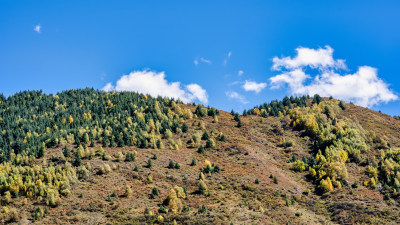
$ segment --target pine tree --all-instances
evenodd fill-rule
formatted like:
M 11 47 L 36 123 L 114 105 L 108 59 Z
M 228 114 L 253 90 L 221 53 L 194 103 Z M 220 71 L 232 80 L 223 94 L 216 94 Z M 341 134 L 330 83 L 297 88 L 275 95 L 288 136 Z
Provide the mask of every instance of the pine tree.
M 243 126 L 243 125 L 240 119 L 239 120 L 237 126 L 239 128 Z
M 80 154 L 77 152 L 76 151 L 75 157 L 74 164 L 77 168 L 78 167 L 82 165 L 82 162 Z
M 317 94 L 315 94 L 313 99 L 312 104 L 320 104 L 318 103 L 322 102 L 322 98 Z
M 66 145 L 64 148 L 64 149 L 63 153 L 64 157 L 71 157 L 70 151 Z
M 187 132 L 189 128 L 187 124 L 184 122 L 182 126 L 182 132 L 185 133 Z
M 198 165 L 197 164 L 196 160 L 197 159 L 193 158 L 191 164 L 189 165 L 194 166 Z
M 198 149 L 198 153 L 202 154 L 206 151 L 205 150 L 204 146 L 200 146 Z
M 209 140 L 210 137 L 209 136 L 207 132 L 208 131 L 204 131 L 204 132 L 201 139 L 204 140 Z
M 170 159 L 168 167 L 169 169 L 173 169 L 174 167 L 174 162 Z
M 220 141 L 225 142 L 226 140 L 226 138 L 224 134 L 222 134 L 220 140 Z
M 38 158 L 40 158 L 44 156 L 45 149 L 45 146 L 43 142 L 42 144 L 39 148 L 38 155 L 37 154 Z
M 152 168 L 153 166 L 152 160 L 150 158 L 147 162 L 147 168 Z
M 340 101 L 339 103 L 339 107 L 343 110 L 347 109 L 346 108 L 343 102 L 344 101 Z

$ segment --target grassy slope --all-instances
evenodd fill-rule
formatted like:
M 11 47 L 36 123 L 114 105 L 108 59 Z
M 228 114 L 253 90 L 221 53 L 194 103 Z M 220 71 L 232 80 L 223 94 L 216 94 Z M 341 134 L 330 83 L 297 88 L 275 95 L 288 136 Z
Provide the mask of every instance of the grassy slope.
M 91 160 L 92 169 L 90 178 L 74 185 L 69 196 L 63 198 L 60 205 L 55 208 L 50 208 L 47 216 L 34 224 L 93 224 L 118 223 L 125 224 L 155 222 L 158 215 L 158 209 L 172 187 L 176 185 L 186 187 L 189 195 L 182 203 L 190 207 L 190 212 L 163 215 L 166 223 L 175 220 L 179 223 L 192 224 L 204 224 L 208 223 L 223 224 L 285 224 L 300 224 L 371 223 L 400 223 L 396 205 L 388 205 L 378 191 L 361 186 L 352 190 L 348 187 L 324 196 L 314 194 L 314 185 L 306 179 L 307 172 L 301 173 L 292 172 L 289 161 L 294 153 L 300 158 L 309 155 L 309 143 L 307 138 L 302 138 L 299 132 L 284 127 L 279 118 L 270 117 L 261 122 L 261 117 L 253 116 L 242 117 L 243 127 L 237 128 L 232 116 L 222 110 L 218 123 L 212 123 L 212 118 L 208 117 L 200 120 L 206 125 L 208 133 L 215 138 L 219 132 L 223 132 L 227 138 L 226 142 L 218 142 L 215 149 L 207 149 L 204 154 L 197 153 L 197 149 L 186 148 L 186 143 L 190 138 L 192 133 L 200 128 L 192 126 L 194 119 L 187 121 L 189 132 L 180 137 L 184 145 L 180 150 L 168 150 L 138 149 L 134 147 L 112 148 L 103 148 L 109 156 L 121 151 L 127 152 L 136 150 L 138 154 L 135 162 L 116 162 L 104 161 L 97 157 Z M 342 115 L 357 120 L 364 129 L 373 130 L 379 135 L 385 135 L 388 142 L 395 146 L 400 143 L 400 123 L 389 116 L 348 104 L 348 109 L 344 110 Z M 210 191 L 210 196 L 195 194 L 200 171 L 206 159 L 222 168 L 222 172 L 206 176 L 206 183 Z M 15 198 L 12 204 L 16 205 L 22 213 L 22 224 L 31 223 L 33 211 L 36 206 L 34 201 L 28 199 L 28 204 L 23 204 L 23 197 Z M 348 164 L 349 184 L 367 179 L 365 172 L 354 164 Z M 106 175 L 96 175 L 96 170 L 105 163 L 114 164 L 119 168 Z M 277 148 L 277 143 L 282 136 L 294 141 L 294 145 L 291 149 Z M 61 155 L 62 147 L 46 151 L 46 158 Z M 149 195 L 153 187 L 158 187 L 161 196 L 149 200 Z M 170 159 L 181 164 L 181 169 L 167 169 L 168 163 Z M 129 197 L 123 197 L 125 184 L 131 186 L 134 193 Z M 154 167 L 150 169 L 145 167 L 147 161 L 156 153 L 159 159 L 153 160 Z M 155 216 L 145 217 L 144 212 L 146 207 L 155 212 Z M 119 197 L 112 197 L 114 204 L 105 200 L 115 190 Z M 197 209 L 204 204 L 208 209 L 208 213 L 198 213 Z M 278 185 L 269 177 L 271 173 L 278 178 Z M 197 159 L 197 166 L 189 166 L 193 157 Z M 283 133 L 274 132 L 274 127 L 281 127 Z M 153 183 L 147 183 L 149 173 L 153 178 Z M 133 170 L 135 165 L 139 165 L 139 173 Z M 306 190 L 311 190 L 309 195 L 302 194 Z M 257 177 L 261 183 L 254 184 Z M 298 211 L 302 216 L 295 216 Z M 216 132 L 211 135 L 211 130 Z M 42 163 L 41 159 L 36 163 Z

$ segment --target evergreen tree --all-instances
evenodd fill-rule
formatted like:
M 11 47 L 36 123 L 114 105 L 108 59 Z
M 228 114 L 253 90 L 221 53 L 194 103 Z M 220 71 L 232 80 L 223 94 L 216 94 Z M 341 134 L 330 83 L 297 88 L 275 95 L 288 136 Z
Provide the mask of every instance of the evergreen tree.
M 318 103 L 322 102 L 322 98 L 317 94 L 315 94 L 313 98 L 313 100 L 312 104 L 320 104 Z
M 209 136 L 207 132 L 208 131 L 204 131 L 201 139 L 204 140 L 209 140 L 210 137 Z
M 80 154 L 77 152 L 75 154 L 74 166 L 77 167 L 81 166 L 82 164 L 82 162 Z
M 189 128 L 187 124 L 184 122 L 182 126 L 182 132 L 185 133 L 187 132 Z
M 174 163 L 170 158 L 168 168 L 171 169 L 173 169 L 175 165 L 174 164 Z
M 191 164 L 189 165 L 194 166 L 198 165 L 197 164 L 196 160 L 197 159 L 193 158 Z
M 339 103 L 339 107 L 343 110 L 347 109 L 346 108 L 344 103 L 342 102 L 344 101 L 340 101 Z
M 64 148 L 64 149 L 63 153 L 64 157 L 71 157 L 70 151 L 66 145 Z

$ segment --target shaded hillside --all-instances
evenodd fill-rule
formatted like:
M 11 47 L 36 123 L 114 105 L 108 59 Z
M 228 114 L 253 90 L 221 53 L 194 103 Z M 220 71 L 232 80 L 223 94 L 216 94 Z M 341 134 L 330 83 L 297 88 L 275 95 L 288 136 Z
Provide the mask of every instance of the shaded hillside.
M 154 98 L 133 93 L 106 93 L 87 89 L 60 93 L 55 96 L 27 92 L 16 94 L 16 100 L 2 99 L 1 108 L 2 143 L 1 148 L 4 162 L 0 165 L 0 187 L 3 208 L 0 217 L 2 222 L 12 222 L 24 224 L 175 224 L 276 224 L 399 223 L 397 177 L 399 173 L 398 152 L 400 123 L 389 116 L 332 99 L 301 98 L 297 101 L 275 102 L 276 110 L 261 106 L 246 113 L 255 115 L 244 116 L 195 105 L 187 105 L 165 98 Z

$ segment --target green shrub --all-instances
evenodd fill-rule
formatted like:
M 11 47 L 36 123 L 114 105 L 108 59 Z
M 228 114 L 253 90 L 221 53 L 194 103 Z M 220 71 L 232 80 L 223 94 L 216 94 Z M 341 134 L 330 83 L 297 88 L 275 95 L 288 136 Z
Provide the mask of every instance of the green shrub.
M 166 213 L 164 214 L 168 213 L 168 209 L 167 209 L 162 205 L 161 205 L 158 211 L 160 213 Z
M 152 160 L 150 158 L 147 162 L 146 168 L 147 167 L 148 168 L 152 168 L 153 166 Z
M 174 161 L 170 159 L 169 162 L 168 168 L 171 169 L 173 169 L 175 166 L 174 162 L 172 162 Z
M 194 166 L 198 165 L 197 164 L 196 160 L 197 159 L 193 158 L 191 164 L 189 165 Z
M 198 212 L 201 213 L 206 213 L 207 211 L 207 209 L 204 204 L 200 207 L 199 206 Z

